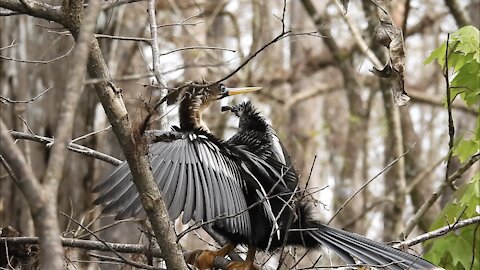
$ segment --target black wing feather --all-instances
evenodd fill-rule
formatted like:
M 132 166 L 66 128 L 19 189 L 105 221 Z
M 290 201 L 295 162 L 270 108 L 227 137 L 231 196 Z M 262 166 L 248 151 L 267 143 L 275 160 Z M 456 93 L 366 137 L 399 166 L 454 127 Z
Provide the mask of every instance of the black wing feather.
M 186 223 L 193 218 L 194 209 L 196 198 L 196 191 L 195 180 L 193 177 L 193 166 L 191 158 L 192 152 L 190 151 L 191 147 L 186 147 L 185 150 L 186 159 L 187 167 L 187 186 L 185 203 L 183 216 L 182 219 L 182 223 Z M 202 187 L 197 187 L 200 188 Z
M 244 192 L 246 185 L 242 176 L 241 168 L 235 158 L 230 145 L 217 140 L 207 133 L 200 131 L 192 132 L 169 132 L 159 136 L 165 141 L 160 140 L 151 145 L 149 152 L 151 168 L 169 211 L 171 218 L 176 218 L 183 212 L 182 221 L 185 223 L 192 219 L 198 222 L 203 221 L 209 221 L 222 216 L 215 224 L 220 227 L 225 227 L 229 232 L 250 236 L 251 228 Z M 139 215 L 144 213 L 138 192 L 132 181 L 132 177 L 127 163 L 123 163 L 103 182 L 93 189 L 101 194 L 95 204 L 107 204 L 103 212 L 117 212 L 116 218 L 126 218 Z M 223 218 L 222 215 L 235 216 L 230 218 Z

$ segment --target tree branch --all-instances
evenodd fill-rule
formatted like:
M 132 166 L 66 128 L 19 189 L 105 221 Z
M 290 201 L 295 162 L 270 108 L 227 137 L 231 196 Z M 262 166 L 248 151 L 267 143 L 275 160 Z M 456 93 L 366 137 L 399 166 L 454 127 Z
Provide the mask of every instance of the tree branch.
M 2 102 L 4 104 L 10 104 L 27 103 L 31 103 L 38 99 L 39 98 L 52 89 L 53 89 L 53 87 L 49 87 L 36 96 L 28 100 L 13 100 L 11 99 L 0 95 L 0 102 Z
M 29 8 L 28 8 L 19 1 L 13 0 L 0 0 L 0 7 L 13 11 L 18 13 L 25 14 L 51 21 L 59 22 L 63 19 L 63 15 L 61 11 L 59 6 L 53 6 L 36 1 L 29 1 L 31 4 Z
M 139 192 L 144 208 L 151 223 L 155 236 L 160 247 L 165 252 L 164 257 L 168 269 L 187 269 L 186 265 L 183 260 L 183 255 L 176 241 L 176 239 L 165 204 L 162 198 L 157 184 L 156 184 L 150 169 L 150 164 L 148 158 L 145 154 L 147 153 L 145 139 L 138 129 L 133 128 L 123 101 L 121 93 L 114 83 L 110 82 L 111 77 L 100 49 L 98 42 L 94 40 L 91 45 L 92 46 L 88 66 L 89 75 L 94 79 L 101 79 L 101 82 L 95 84 L 95 88 L 98 96 L 104 108 L 113 130 L 121 146 L 129 165 L 133 177 L 133 181 Z
M 465 11 L 469 9 L 462 9 L 459 4 L 457 0 L 445 0 L 445 3 L 449 9 L 456 23 L 459 28 L 471 24 L 471 20 L 467 12 Z
M 480 223 L 480 216 L 476 216 L 471 218 L 459 221 L 452 225 L 445 226 L 418 236 L 414 238 L 404 241 L 394 245 L 394 247 L 400 247 L 405 245 L 409 247 L 425 241 L 428 240 L 442 236 L 450 232 L 466 226 L 478 223 Z
M 28 204 L 32 217 L 36 233 L 39 237 L 40 255 L 40 260 L 45 269 L 63 269 L 63 251 L 58 246 L 60 242 L 55 240 L 60 237 L 60 232 L 58 227 L 56 214 L 49 210 L 48 201 L 50 194 L 46 193 L 42 187 L 18 146 L 14 142 L 8 131 L 8 130 L 2 119 L 0 120 L 0 152 L 14 173 L 17 180 L 15 183 L 23 194 Z
M 113 165 L 120 165 L 123 161 L 111 156 L 105 154 L 84 146 L 70 142 L 69 142 L 67 146 L 69 150 L 78 153 L 82 154 L 104 161 Z M 44 144 L 48 147 L 55 143 L 55 139 L 38 135 L 34 135 L 16 131 L 10 131 L 11 136 L 16 139 L 23 139 L 38 142 Z
M 445 104 L 442 101 L 443 96 L 437 95 L 427 94 L 421 91 L 415 90 L 409 87 L 408 93 L 412 100 L 412 101 L 416 103 L 427 104 L 444 108 Z M 450 104 L 452 109 L 456 109 L 474 116 L 478 116 L 479 112 L 478 107 L 476 108 L 467 106 L 464 102 L 459 99 L 456 99 Z
M 455 180 L 462 176 L 464 172 L 468 170 L 474 164 L 480 159 L 480 154 L 475 154 L 470 160 L 464 164 L 454 173 L 449 176 L 447 180 L 443 182 L 424 204 L 420 207 L 416 214 L 412 217 L 410 219 L 407 223 L 406 227 L 403 232 L 402 231 L 403 236 L 407 237 L 419 221 L 420 219 L 425 213 L 436 201 L 442 194 L 446 188 L 450 186 Z
M 161 258 L 162 254 L 161 249 L 152 247 L 150 245 L 132 244 L 115 243 L 107 242 L 103 243 L 99 241 L 77 239 L 71 238 L 66 238 L 62 237 L 61 242 L 63 247 L 68 247 L 100 251 L 111 251 L 112 249 L 120 253 L 128 253 L 149 255 L 155 257 Z M 40 243 L 38 237 L 0 237 L 0 244 L 15 245 L 35 245 Z
M 161 72 L 160 59 L 161 55 L 159 50 L 158 41 L 158 29 L 156 21 L 155 8 L 155 0 L 148 0 L 148 15 L 152 42 L 150 44 L 152 52 L 153 69 L 152 71 L 160 87 L 160 98 L 166 97 L 167 93 L 167 83 L 164 77 Z M 167 118 L 165 117 L 161 119 L 160 124 L 161 129 L 163 130 L 167 129 Z M 166 104 L 158 106 L 160 116 L 164 114 L 166 110 Z

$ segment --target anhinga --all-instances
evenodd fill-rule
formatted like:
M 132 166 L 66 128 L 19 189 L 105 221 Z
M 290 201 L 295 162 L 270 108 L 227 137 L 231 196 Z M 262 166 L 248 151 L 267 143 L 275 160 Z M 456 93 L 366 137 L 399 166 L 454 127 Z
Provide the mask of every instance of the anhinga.
M 259 88 L 230 89 L 221 84 L 199 87 L 194 84 L 185 88 L 181 96 L 180 110 L 180 127 L 171 132 L 161 133 L 150 147 L 149 155 L 153 174 L 162 192 L 172 220 L 176 219 L 183 212 L 182 222 L 186 223 L 192 219 L 197 222 L 202 222 L 227 238 L 230 242 L 218 251 L 198 251 L 195 258 L 187 261 L 200 269 L 212 269 L 215 256 L 225 256 L 239 244 L 247 245 L 249 249 L 246 262 L 233 262 L 228 265 L 228 269 L 255 269 L 253 262 L 257 250 L 274 250 L 284 245 L 293 245 L 315 248 L 323 245 L 335 252 L 349 264 L 354 264 L 353 256 L 366 264 L 382 266 L 388 269 L 441 269 L 418 257 L 351 233 L 324 225 L 312 214 L 313 204 L 301 199 L 302 195 L 297 186 L 298 178 L 287 153 L 272 128 L 250 103 L 245 103 L 232 107 L 226 107 L 239 117 L 239 128 L 237 133 L 226 142 L 213 136 L 203 122 L 201 116 L 204 109 L 217 100 L 229 95 L 258 90 Z M 131 175 L 127 163 L 123 163 L 102 183 L 93 190 L 101 193 L 95 204 L 106 204 L 103 213 L 117 213 L 117 218 L 137 216 L 142 212 L 142 205 L 137 191 L 131 179 Z

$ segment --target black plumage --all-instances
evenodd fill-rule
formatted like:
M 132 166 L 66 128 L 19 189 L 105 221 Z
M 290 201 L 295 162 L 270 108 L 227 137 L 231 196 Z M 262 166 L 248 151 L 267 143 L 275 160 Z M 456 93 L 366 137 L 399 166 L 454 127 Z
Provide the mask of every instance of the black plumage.
M 270 213 L 269 222 L 276 223 L 270 208 L 269 201 L 264 199 L 266 194 L 262 187 L 258 178 L 267 175 L 275 175 L 276 170 L 256 156 L 231 144 L 218 139 L 208 132 L 208 128 L 203 123 L 201 113 L 210 103 L 229 95 L 257 90 L 260 88 L 228 88 L 221 84 L 206 87 L 188 86 L 183 91 L 179 110 L 180 114 L 180 127 L 168 132 L 157 132 L 155 143 L 150 145 L 149 154 L 151 168 L 158 185 L 161 191 L 172 220 L 178 218 L 183 211 L 182 221 L 186 223 L 192 219 L 197 222 L 202 222 L 220 231 L 224 231 L 239 239 L 251 239 L 251 223 L 245 194 L 250 194 L 252 198 L 260 201 L 259 206 L 266 213 Z M 127 163 L 124 162 L 103 182 L 96 186 L 92 191 L 101 193 L 94 203 L 106 205 L 102 213 L 115 213 L 117 220 L 135 216 L 143 216 L 144 212 L 139 195 L 135 186 Z
M 298 178 L 288 155 L 274 131 L 249 103 L 227 108 L 236 114 L 240 119 L 238 132 L 226 142 L 213 136 L 203 122 L 202 113 L 206 107 L 217 100 L 229 95 L 257 90 L 260 88 L 231 89 L 219 83 L 205 87 L 188 86 L 183 89 L 179 110 L 180 120 L 180 127 L 168 132 L 157 132 L 156 141 L 150 146 L 149 155 L 152 171 L 162 193 L 171 218 L 176 220 L 183 212 L 182 221 L 185 223 L 191 220 L 202 222 L 226 237 L 230 242 L 227 251 L 239 244 L 244 244 L 254 248 L 273 250 L 285 244 L 305 246 L 309 248 L 317 247 L 321 244 L 333 250 L 348 263 L 354 263 L 352 256 L 366 263 L 373 264 L 386 264 L 401 261 L 386 267 L 390 269 L 407 269 L 410 265 L 415 269 L 434 269 L 434 266 L 420 258 L 353 234 L 323 225 L 312 217 L 311 210 L 312 206 L 302 200 L 297 186 Z M 106 205 L 102 213 L 116 213 L 119 219 L 140 215 L 144 213 L 138 193 L 131 179 L 131 175 L 127 163 L 123 163 L 103 182 L 93 189 L 100 194 L 95 203 Z M 247 261 L 253 264 L 253 259 L 250 255 Z M 222 256 L 227 253 L 222 252 L 214 254 Z
M 280 229 L 280 238 L 268 238 L 272 235 L 259 233 L 255 246 L 265 249 L 266 243 L 270 243 L 269 249 L 279 248 L 282 244 L 301 246 L 313 248 L 323 245 L 338 254 L 346 263 L 355 264 L 354 257 L 367 264 L 381 266 L 385 266 L 386 269 L 440 269 L 426 260 L 356 234 L 331 227 L 324 224 L 314 216 L 313 211 L 314 206 L 311 200 L 307 200 L 301 197 L 303 193 L 298 191 L 298 178 L 292 179 L 285 177 L 285 185 L 277 185 L 273 187 L 274 181 L 267 181 L 261 182 L 266 190 L 272 190 L 271 195 L 280 195 L 269 200 Z M 247 149 L 263 159 L 268 163 L 282 162 L 292 173 L 287 175 L 296 177 L 289 155 L 281 143 L 273 129 L 248 101 L 232 107 L 225 106 L 221 110 L 229 110 L 239 117 L 239 128 L 237 132 L 228 142 L 232 143 L 239 147 Z M 271 228 L 255 228 L 253 234 L 256 235 L 255 229 L 263 231 L 271 231 Z M 291 202 L 287 208 L 285 202 Z M 258 226 L 266 223 L 258 222 Z M 254 219 L 259 220 L 260 216 Z

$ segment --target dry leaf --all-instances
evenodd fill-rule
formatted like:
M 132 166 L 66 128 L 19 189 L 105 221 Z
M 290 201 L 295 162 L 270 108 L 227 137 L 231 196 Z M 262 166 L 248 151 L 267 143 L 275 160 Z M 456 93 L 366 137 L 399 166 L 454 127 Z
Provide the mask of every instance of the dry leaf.
M 405 53 L 403 34 L 400 28 L 396 27 L 390 19 L 387 19 L 390 21 L 381 21 L 375 37 L 378 42 L 389 49 L 389 60 L 383 69 L 379 70 L 374 67 L 371 71 L 376 75 L 383 78 L 394 78 L 392 88 L 395 106 L 404 106 L 410 99 L 404 88 Z

